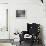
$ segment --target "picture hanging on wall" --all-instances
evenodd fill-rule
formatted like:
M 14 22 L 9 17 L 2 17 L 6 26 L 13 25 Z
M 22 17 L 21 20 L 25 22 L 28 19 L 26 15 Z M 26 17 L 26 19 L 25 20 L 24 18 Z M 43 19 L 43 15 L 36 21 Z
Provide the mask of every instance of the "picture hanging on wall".
M 25 10 L 16 10 L 16 17 L 25 17 Z

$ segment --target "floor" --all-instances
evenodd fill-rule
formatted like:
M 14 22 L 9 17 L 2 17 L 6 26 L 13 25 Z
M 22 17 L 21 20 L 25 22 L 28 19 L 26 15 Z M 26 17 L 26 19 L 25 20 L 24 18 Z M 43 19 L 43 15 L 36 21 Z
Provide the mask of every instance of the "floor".
M 11 43 L 0 43 L 0 46 L 12 46 Z
M 0 43 L 0 46 L 15 46 L 17 45 L 13 45 L 10 43 Z M 30 44 L 24 42 L 23 41 L 21 45 L 20 44 L 16 46 L 31 46 Z M 43 46 L 41 45 L 32 45 L 35 46 Z
M 11 43 L 6 43 L 7 41 L 6 39 L 4 44 L 4 42 L 2 43 L 0 43 L 0 46 L 27 46 L 31 46 L 31 43 L 28 41 L 23 41 L 22 40 L 21 45 L 20 44 L 20 42 L 16 42 L 12 45 Z M 40 44 L 41 45 L 36 44 L 32 45 L 35 46 L 43 46 Z M 1 39 L 0 41 L 2 41 Z M 12 42 L 12 39 L 11 40 Z M 9 40 L 8 39 L 8 41 L 9 41 Z
M 24 42 L 23 41 L 21 45 L 18 46 L 32 46 L 30 44 Z M 44 46 L 41 44 L 35 44 L 33 46 Z

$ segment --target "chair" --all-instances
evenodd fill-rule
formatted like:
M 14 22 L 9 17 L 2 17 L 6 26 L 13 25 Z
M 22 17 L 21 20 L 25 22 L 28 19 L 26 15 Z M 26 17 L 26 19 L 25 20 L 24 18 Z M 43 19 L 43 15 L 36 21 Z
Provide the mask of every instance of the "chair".
M 31 35 L 32 37 L 28 40 L 31 42 L 32 46 L 34 42 L 38 42 L 39 44 L 39 38 L 40 28 L 40 24 L 33 23 L 31 24 L 27 23 L 27 31 L 22 31 L 22 34 L 18 35 L 20 36 L 20 45 L 22 41 L 25 41 L 24 35 L 27 34 Z M 28 39 L 27 37 L 26 41 Z

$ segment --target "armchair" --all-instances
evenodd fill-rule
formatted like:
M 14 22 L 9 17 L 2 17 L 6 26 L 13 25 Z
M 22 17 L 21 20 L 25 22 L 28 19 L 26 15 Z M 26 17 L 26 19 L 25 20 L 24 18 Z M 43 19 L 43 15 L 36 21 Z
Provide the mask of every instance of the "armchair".
M 29 39 L 30 42 L 33 46 L 34 41 L 35 42 L 39 43 L 40 38 L 39 40 L 40 27 L 40 24 L 33 23 L 31 24 L 27 23 L 27 31 L 22 31 L 22 34 L 18 35 L 20 36 L 20 45 L 22 41 L 25 41 L 24 35 L 27 34 L 31 35 L 33 37 L 29 38 L 26 38 L 27 41 Z

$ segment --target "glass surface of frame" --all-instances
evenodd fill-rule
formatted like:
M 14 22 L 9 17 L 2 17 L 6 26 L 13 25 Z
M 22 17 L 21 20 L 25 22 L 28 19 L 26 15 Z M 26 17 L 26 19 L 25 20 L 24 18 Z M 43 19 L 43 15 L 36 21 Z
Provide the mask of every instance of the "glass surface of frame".
M 16 17 L 20 17 L 18 18 L 22 17 L 25 17 L 25 10 L 16 10 Z

